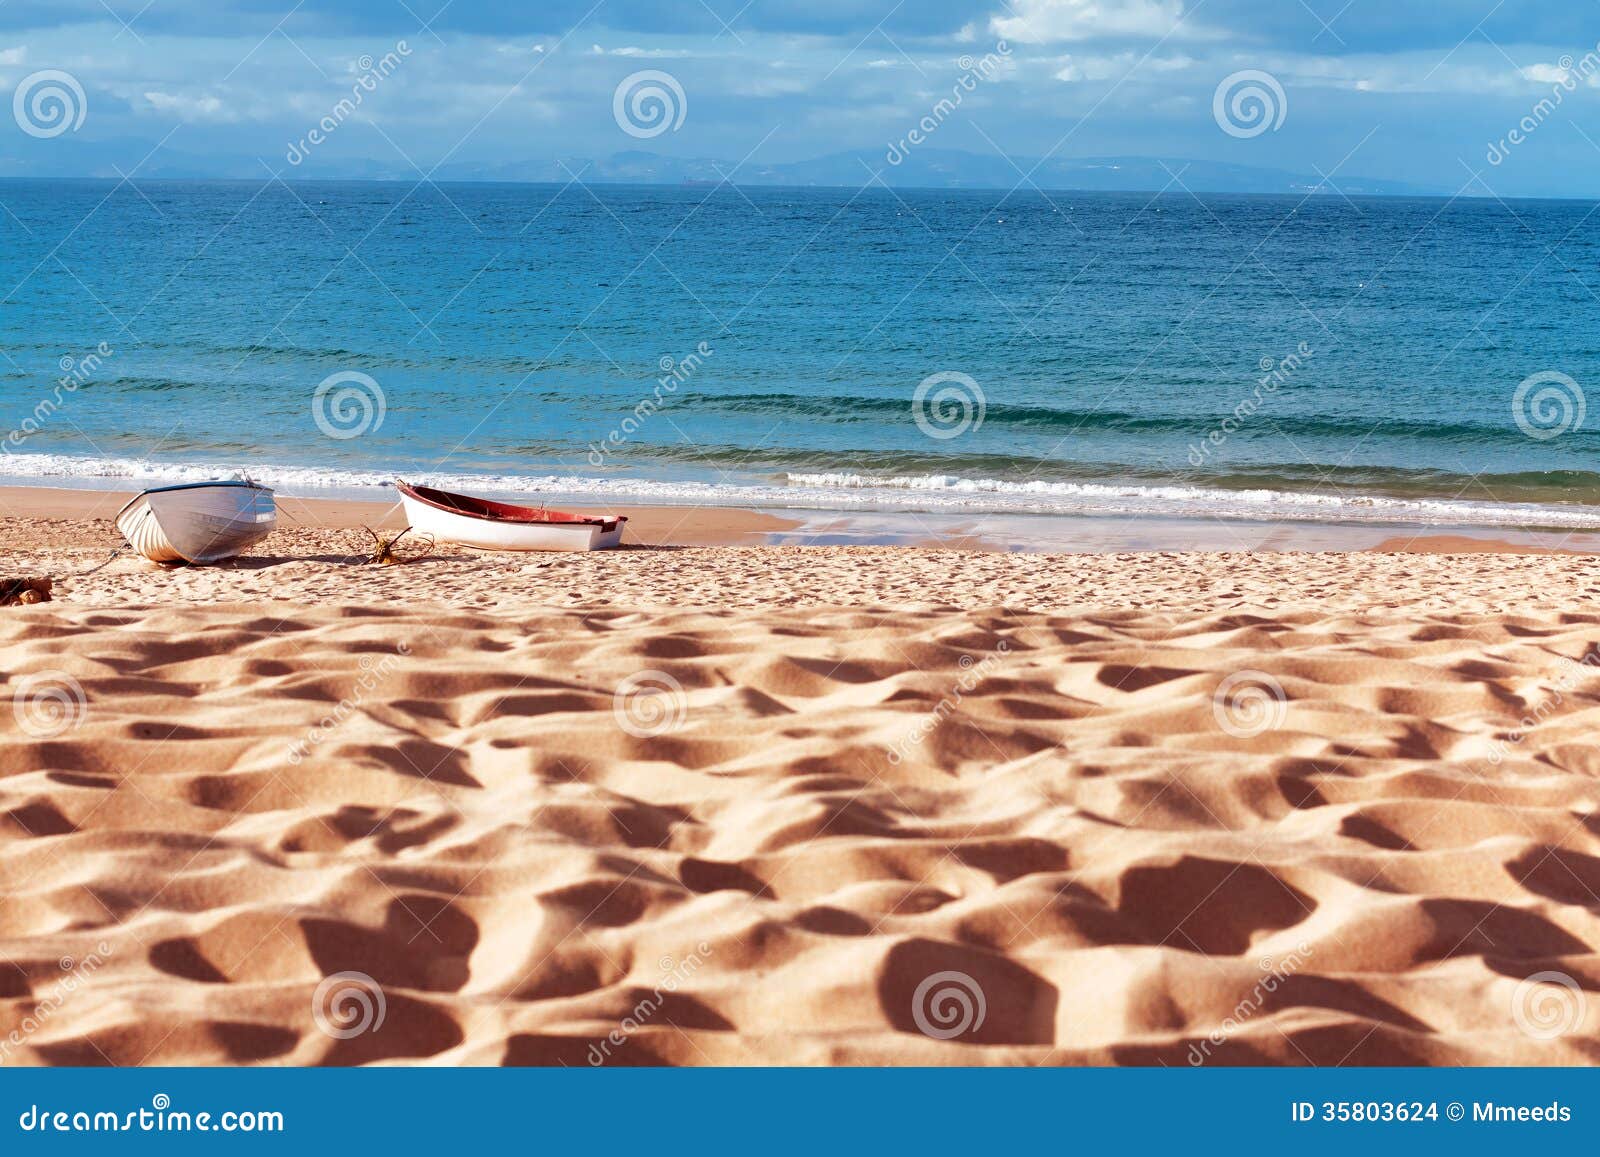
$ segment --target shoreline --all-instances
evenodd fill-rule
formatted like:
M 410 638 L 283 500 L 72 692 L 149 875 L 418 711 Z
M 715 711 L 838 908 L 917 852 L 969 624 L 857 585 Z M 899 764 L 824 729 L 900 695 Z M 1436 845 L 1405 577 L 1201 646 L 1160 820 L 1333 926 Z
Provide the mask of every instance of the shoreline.
M 1277 615 L 1295 606 L 1324 615 L 1477 613 L 1516 617 L 1531 613 L 1583 613 L 1600 593 L 1600 564 L 1587 555 L 1465 548 L 1454 540 L 1415 543 L 1406 551 L 1149 551 L 1055 553 L 974 549 L 967 543 L 923 546 L 754 543 L 626 545 L 619 549 L 581 553 L 475 551 L 450 544 L 399 543 L 400 565 L 367 565 L 374 543 L 358 522 L 328 527 L 284 526 L 244 555 L 214 567 L 162 567 L 126 550 L 110 522 L 0 518 L 0 551 L 8 577 L 53 579 L 52 606 L 177 608 L 252 604 L 292 612 L 296 607 L 341 606 L 360 616 L 390 607 L 525 614 L 551 608 L 576 609 L 604 618 L 685 609 L 730 613 L 849 607 L 925 612 L 993 608 L 1049 613 L 1155 611 L 1178 614 Z M 0 615 L 27 615 L 29 608 L 10 608 Z M 1441 544 L 1456 553 L 1430 551 Z
M 669 507 L 641 507 L 629 510 L 628 536 L 632 544 L 651 546 L 669 543 L 704 546 L 755 545 L 766 541 L 767 537 L 799 526 L 799 521 L 757 511 L 723 508 Z M 61 521 L 78 524 L 109 522 L 138 491 L 39 487 L 0 486 L 0 520 Z M 407 525 L 397 497 L 393 502 L 351 500 L 340 498 L 300 498 L 276 495 L 280 517 L 278 534 L 297 528 L 315 530 L 348 530 L 368 526 L 378 530 L 398 530 Z M 111 527 L 109 534 L 120 542 L 120 535 Z M 585 512 L 614 513 L 591 507 Z
M 910 545 L 968 538 L 1005 550 L 1282 549 L 1365 549 L 1393 536 L 1456 534 L 1538 547 L 1577 541 L 1580 549 L 1600 551 L 1600 483 L 1583 502 L 1570 487 L 1547 493 L 1525 485 L 1502 496 L 1483 489 L 1484 498 L 1433 488 L 1388 488 L 1369 478 L 1343 487 L 1326 477 L 1238 479 L 1105 473 L 1049 479 L 989 477 L 983 468 L 959 474 L 855 470 L 725 472 L 711 468 L 660 473 L 626 470 L 589 474 L 564 462 L 513 463 L 514 473 L 399 471 L 439 489 L 565 509 L 631 512 L 650 508 L 759 511 L 801 523 L 799 542 L 816 526 L 828 526 L 823 541 Z M 241 474 L 237 462 L 168 462 L 23 453 L 0 460 L 0 489 L 96 490 L 119 493 Z M 253 463 L 246 473 L 284 498 L 361 503 L 392 501 L 395 470 Z
M 627 544 L 639 546 L 870 546 L 1001 552 L 1092 554 L 1160 552 L 1224 553 L 1357 552 L 1442 554 L 1600 554 L 1600 533 L 1465 527 L 1214 520 L 1179 518 L 997 514 L 984 517 L 906 513 L 633 504 L 622 508 L 572 504 L 574 512 L 628 514 Z M 137 490 L 39 486 L 0 485 L 0 520 L 79 524 L 68 545 L 92 546 L 80 527 L 110 522 Z M 278 495 L 281 532 L 288 530 L 400 529 L 406 524 L 398 501 Z M 114 528 L 107 528 L 106 549 L 121 542 Z

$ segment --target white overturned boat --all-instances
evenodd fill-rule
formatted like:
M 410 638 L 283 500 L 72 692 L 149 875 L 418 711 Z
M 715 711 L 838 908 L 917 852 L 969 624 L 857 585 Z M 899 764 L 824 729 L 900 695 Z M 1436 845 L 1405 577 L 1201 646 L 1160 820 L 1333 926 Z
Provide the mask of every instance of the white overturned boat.
M 157 563 L 212 563 L 235 557 L 270 534 L 276 527 L 277 515 L 273 490 L 247 480 L 220 480 L 155 488 L 142 492 L 120 510 L 115 523 L 134 551 Z
M 431 535 L 435 540 L 488 550 L 580 552 L 615 547 L 621 543 L 626 515 L 584 515 L 491 501 L 396 481 L 413 534 Z

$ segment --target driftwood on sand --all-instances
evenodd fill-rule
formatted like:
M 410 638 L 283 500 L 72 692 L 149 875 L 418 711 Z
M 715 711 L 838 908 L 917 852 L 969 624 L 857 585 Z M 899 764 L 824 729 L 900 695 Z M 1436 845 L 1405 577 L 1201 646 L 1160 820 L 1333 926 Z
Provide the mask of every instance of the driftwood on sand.
M 363 529 L 372 537 L 375 549 L 361 560 L 366 565 L 394 565 L 404 562 L 418 561 L 432 552 L 436 544 L 430 535 L 412 540 L 423 545 L 421 553 L 408 557 L 401 557 L 394 549 L 397 543 L 412 530 L 409 526 L 387 539 L 381 537 L 370 527 L 363 525 Z

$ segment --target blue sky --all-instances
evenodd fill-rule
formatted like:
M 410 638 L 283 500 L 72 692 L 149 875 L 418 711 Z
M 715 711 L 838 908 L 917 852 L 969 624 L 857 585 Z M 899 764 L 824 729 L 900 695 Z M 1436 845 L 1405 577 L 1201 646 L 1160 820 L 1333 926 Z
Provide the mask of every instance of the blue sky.
M 1017 156 L 1147 155 L 1198 158 L 1316 173 L 1402 180 L 1479 194 L 1600 196 L 1600 4 L 1473 0 L 913 0 L 868 4 L 831 0 L 560 0 L 523 6 L 474 0 L 304 0 L 10 0 L 0 5 L 0 95 L 17 115 L 0 123 L 0 172 L 22 172 L 43 156 L 51 168 L 103 172 L 135 164 L 152 149 L 255 158 L 282 171 L 287 148 L 331 115 L 335 122 L 302 170 L 365 159 L 429 171 L 436 165 L 551 156 L 602 156 L 629 149 L 748 162 L 798 161 L 845 149 L 883 150 L 932 116 L 928 147 Z M 673 126 L 656 135 L 629 134 L 616 113 L 618 84 L 644 69 L 668 75 Z M 1228 132 L 1216 102 L 1219 84 L 1238 73 L 1266 74 L 1270 127 Z M 73 113 L 64 132 L 29 100 L 60 80 Z M 934 111 L 986 57 L 993 62 L 952 111 Z M 358 108 L 335 111 L 367 74 Z M 398 61 L 374 81 L 367 64 Z

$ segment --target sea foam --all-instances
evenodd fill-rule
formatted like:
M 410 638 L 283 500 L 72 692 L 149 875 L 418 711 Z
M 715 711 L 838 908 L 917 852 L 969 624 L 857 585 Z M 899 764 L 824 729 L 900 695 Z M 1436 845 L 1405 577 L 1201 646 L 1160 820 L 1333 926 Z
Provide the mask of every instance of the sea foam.
M 930 474 L 882 476 L 851 472 L 789 473 L 766 484 L 587 476 L 569 473 L 492 474 L 407 471 L 406 480 L 457 491 L 570 498 L 577 502 L 894 512 L 913 511 L 980 516 L 984 513 L 1187 518 L 1447 526 L 1523 527 L 1584 529 L 1600 527 L 1600 510 L 1590 506 L 1409 498 L 1378 495 L 1349 496 L 1268 489 L 1222 489 L 1193 485 L 1010 480 Z M 11 454 L 0 458 L 0 479 L 36 484 L 50 479 L 69 485 L 123 485 L 129 488 L 245 475 L 292 495 L 344 494 L 375 499 L 391 493 L 395 472 L 231 462 L 187 463 L 46 454 Z

